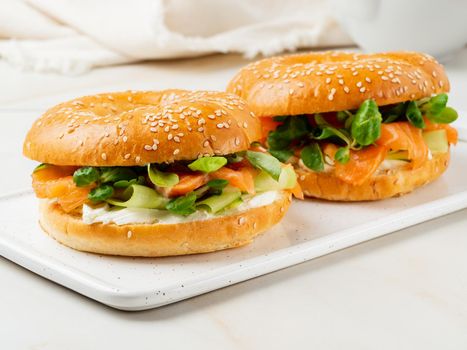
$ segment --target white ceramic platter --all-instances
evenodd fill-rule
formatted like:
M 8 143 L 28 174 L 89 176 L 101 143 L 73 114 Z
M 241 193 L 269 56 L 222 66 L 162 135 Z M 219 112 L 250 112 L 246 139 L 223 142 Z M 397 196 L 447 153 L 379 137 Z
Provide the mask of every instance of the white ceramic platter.
M 436 182 L 404 197 L 370 203 L 333 203 L 318 201 L 295 202 L 281 223 L 248 246 L 216 253 L 179 257 L 153 259 L 112 257 L 83 253 L 64 247 L 42 232 L 37 222 L 37 202 L 32 192 L 28 191 L 7 195 L 0 197 L 0 255 L 44 277 L 100 302 L 119 309 L 130 310 L 140 310 L 154 308 L 217 289 L 274 271 L 342 249 L 457 210 L 467 207 L 467 181 L 465 177 L 465 168 L 467 164 L 467 143 L 461 142 L 452 151 L 452 163 L 447 172 Z

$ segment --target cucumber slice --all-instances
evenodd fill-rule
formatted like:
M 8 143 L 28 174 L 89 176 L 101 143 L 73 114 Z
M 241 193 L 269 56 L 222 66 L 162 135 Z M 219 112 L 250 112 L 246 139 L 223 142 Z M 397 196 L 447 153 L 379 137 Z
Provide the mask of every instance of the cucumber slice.
M 279 177 L 279 182 L 278 180 L 281 189 L 292 189 L 296 186 L 297 182 L 296 175 L 292 165 L 287 165 L 282 167 L 281 173 Z
M 197 207 L 205 208 L 212 213 L 215 213 L 225 208 L 234 202 L 241 197 L 241 192 L 239 189 L 232 187 L 228 187 L 223 190 L 222 195 L 214 195 L 197 203 Z
M 264 171 L 262 171 L 256 176 L 254 180 L 255 188 L 256 192 L 262 192 L 274 190 L 280 190 L 281 188 L 280 184 L 272 178 L 269 174 Z
M 408 156 L 408 152 L 406 151 L 394 151 L 396 152 L 391 152 L 387 154 L 386 159 L 389 160 L 399 160 L 409 162 Z
M 448 152 L 449 148 L 446 131 L 444 130 L 433 130 L 435 131 L 431 131 L 423 132 L 423 137 L 428 147 L 432 153 L 444 153 Z
M 126 200 L 121 200 L 113 198 L 105 200 L 110 204 L 121 207 L 136 208 L 160 209 L 164 209 L 168 201 L 169 200 L 160 195 L 153 189 L 145 186 L 139 185 L 134 184 L 127 188 L 123 193 Z
M 291 189 L 295 187 L 297 181 L 295 171 L 291 165 L 287 165 L 282 167 L 280 175 L 278 181 L 274 180 L 267 172 L 263 171 L 255 177 L 254 181 L 256 193 L 257 192 L 273 191 L 276 190 Z

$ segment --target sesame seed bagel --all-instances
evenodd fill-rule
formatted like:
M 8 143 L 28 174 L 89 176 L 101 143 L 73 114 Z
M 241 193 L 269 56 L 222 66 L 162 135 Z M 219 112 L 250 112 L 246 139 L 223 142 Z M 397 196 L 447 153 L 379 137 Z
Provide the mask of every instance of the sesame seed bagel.
M 448 92 L 450 87 L 448 79 L 442 66 L 433 58 L 425 54 L 410 52 L 395 52 L 372 54 L 366 54 L 332 51 L 274 57 L 261 60 L 247 65 L 228 84 L 227 91 L 238 95 L 246 100 L 254 113 L 259 116 L 298 115 L 357 109 L 364 100 L 374 99 L 379 106 L 414 100 L 444 92 Z
M 51 236 L 64 245 L 78 250 L 102 254 L 129 256 L 154 257 L 192 254 L 209 252 L 242 246 L 251 242 L 257 236 L 280 221 L 290 205 L 291 197 L 289 192 L 283 191 L 273 203 L 226 216 L 219 216 L 208 220 L 171 224 L 133 224 L 129 225 L 99 224 L 88 225 L 83 222 L 80 216 L 65 213 L 57 204 L 49 200 L 41 200 L 40 207 L 40 223 L 43 229 Z
M 132 166 L 150 163 L 169 163 L 180 160 L 192 160 L 202 156 L 224 155 L 248 149 L 251 143 L 262 136 L 259 122 L 243 100 L 234 94 L 220 92 L 173 90 L 158 91 L 132 91 L 102 94 L 83 97 L 59 104 L 45 112 L 34 124 L 28 133 L 23 146 L 23 152 L 26 157 L 44 163 L 60 165 L 119 166 Z
M 337 201 L 361 201 L 378 200 L 402 195 L 410 192 L 437 179 L 448 167 L 450 156 L 450 152 L 433 155 L 432 159 L 425 161 L 421 167 L 414 169 L 403 169 L 389 170 L 380 174 L 376 174 L 362 184 L 358 185 L 351 185 L 339 179 L 331 172 L 314 172 L 305 170 L 300 168 L 296 169 L 299 181 L 303 189 L 306 196 L 323 199 Z

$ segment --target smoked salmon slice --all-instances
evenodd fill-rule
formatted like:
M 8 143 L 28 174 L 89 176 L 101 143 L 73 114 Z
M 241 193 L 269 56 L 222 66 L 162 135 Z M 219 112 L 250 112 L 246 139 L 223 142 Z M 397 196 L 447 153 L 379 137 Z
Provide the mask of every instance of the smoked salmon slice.
M 56 198 L 58 203 L 60 204 L 65 212 L 69 212 L 79 207 L 88 200 L 88 195 L 93 186 L 81 187 L 76 186 L 71 175 L 53 179 L 43 180 L 43 179 L 48 177 L 43 174 L 35 177 L 36 172 L 33 176 L 33 188 L 38 198 L 50 198 L 48 199 Z
M 352 150 L 350 152 L 350 160 L 345 165 L 335 160 L 335 175 L 341 180 L 352 185 L 361 185 L 371 177 L 385 158 L 387 153 L 386 147 L 378 145 L 372 145 L 356 151 Z M 338 148 L 335 144 L 326 144 L 323 149 L 323 152 L 333 160 Z
M 421 129 L 415 127 L 407 122 L 393 122 L 395 123 L 381 124 L 381 136 L 376 142 L 377 145 L 383 146 L 390 150 L 395 151 L 406 150 L 408 153 L 408 157 L 411 161 L 412 168 L 418 168 L 425 162 L 428 156 L 428 148 L 423 138 Z
M 246 192 L 250 194 L 255 194 L 254 179 L 254 175 L 256 174 L 256 170 L 252 168 L 248 167 L 243 167 L 236 170 L 231 169 L 226 167 L 224 167 L 210 174 L 211 179 L 223 179 L 229 181 L 230 185 L 239 188 L 242 192 Z
M 451 126 L 447 124 L 439 124 L 431 122 L 429 119 L 425 118 L 426 129 L 425 127 L 424 131 L 427 131 L 440 130 L 444 130 L 446 131 L 447 139 L 450 145 L 451 144 L 456 145 L 458 140 L 458 133 L 456 129 Z

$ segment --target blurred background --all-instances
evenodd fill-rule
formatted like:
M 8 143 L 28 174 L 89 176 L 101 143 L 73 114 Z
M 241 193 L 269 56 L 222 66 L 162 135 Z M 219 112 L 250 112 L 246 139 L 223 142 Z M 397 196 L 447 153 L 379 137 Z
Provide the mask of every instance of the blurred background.
M 229 79 L 242 65 L 260 57 L 302 50 L 345 49 L 366 51 L 409 50 L 422 51 L 433 55 L 454 70 L 466 61 L 467 23 L 464 17 L 467 12 L 467 1 L 461 0 L 169 0 L 1 0 L 0 5 L 0 73 L 2 77 L 0 101 L 4 107 L 41 108 L 61 99 L 104 90 L 135 89 L 156 89 L 172 87 L 216 89 L 223 89 Z M 453 78 L 465 83 L 464 76 L 460 75 Z
M 145 60 L 182 58 L 218 53 L 240 53 L 249 58 L 306 48 L 326 48 L 359 45 L 363 50 L 374 51 L 405 49 L 427 52 L 443 60 L 459 51 L 467 43 L 467 21 L 463 18 L 467 12 L 467 2 L 463 0 L 257 0 L 84 0 L 3 0 L 0 4 L 0 55 L 2 59 L 18 67 L 35 71 L 74 74 L 85 72 L 94 67 L 113 65 Z

